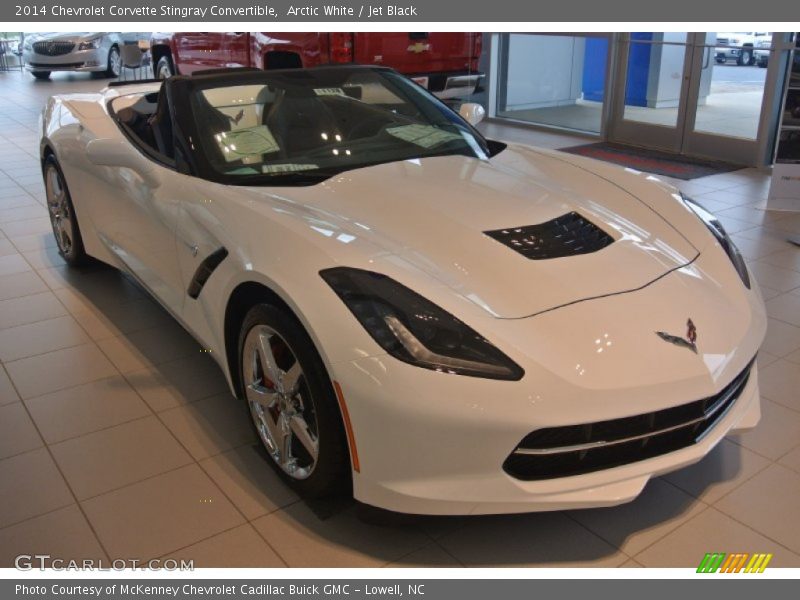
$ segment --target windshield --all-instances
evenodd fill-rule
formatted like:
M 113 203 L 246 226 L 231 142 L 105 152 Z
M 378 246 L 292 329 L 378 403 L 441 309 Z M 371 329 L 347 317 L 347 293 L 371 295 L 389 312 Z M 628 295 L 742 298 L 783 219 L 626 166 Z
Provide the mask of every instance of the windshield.
M 320 68 L 261 75 L 257 81 L 245 80 L 240 84 L 197 86 L 191 92 L 190 99 L 194 139 L 190 139 L 192 147 L 202 155 L 204 168 L 212 171 L 210 178 L 232 184 L 253 185 L 305 184 L 314 183 L 346 170 L 382 163 L 432 156 L 457 154 L 483 159 L 489 155 L 485 140 L 459 116 L 414 83 L 391 71 L 353 68 Z

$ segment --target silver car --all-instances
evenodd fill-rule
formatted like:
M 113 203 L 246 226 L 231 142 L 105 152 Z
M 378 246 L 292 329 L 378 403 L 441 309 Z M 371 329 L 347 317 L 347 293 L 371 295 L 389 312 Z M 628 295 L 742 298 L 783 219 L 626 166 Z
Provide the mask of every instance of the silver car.
M 26 36 L 23 46 L 23 59 L 27 69 L 38 79 L 48 79 L 52 71 L 67 71 L 104 73 L 110 77 L 117 77 L 120 72 L 120 47 L 123 43 L 122 34 L 113 32 L 80 32 L 62 33 L 52 32 Z

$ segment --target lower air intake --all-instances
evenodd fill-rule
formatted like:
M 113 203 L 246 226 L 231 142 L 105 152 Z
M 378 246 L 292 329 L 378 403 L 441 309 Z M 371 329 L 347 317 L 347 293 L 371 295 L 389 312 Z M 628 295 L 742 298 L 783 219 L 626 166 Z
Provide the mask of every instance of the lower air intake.
M 747 384 L 753 363 L 751 362 L 737 377 L 718 394 L 686 404 L 654 412 L 612 420 L 536 430 L 526 436 L 504 462 L 503 468 L 510 476 L 523 480 L 541 480 L 578 475 L 619 466 L 666 454 L 698 443 L 717 424 L 736 402 Z

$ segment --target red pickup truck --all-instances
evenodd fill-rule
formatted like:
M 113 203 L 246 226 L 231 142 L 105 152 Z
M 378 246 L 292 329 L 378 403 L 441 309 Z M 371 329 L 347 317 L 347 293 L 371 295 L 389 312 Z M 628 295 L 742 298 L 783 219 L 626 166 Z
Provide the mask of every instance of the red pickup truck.
M 375 64 L 389 66 L 410 77 L 443 99 L 463 98 L 475 91 L 484 76 L 477 70 L 482 47 L 482 33 L 338 33 L 192 32 L 155 32 L 150 40 L 155 75 L 161 79 L 177 73 L 189 74 L 197 70 L 230 67 L 253 67 L 267 69 L 308 67 L 329 63 Z

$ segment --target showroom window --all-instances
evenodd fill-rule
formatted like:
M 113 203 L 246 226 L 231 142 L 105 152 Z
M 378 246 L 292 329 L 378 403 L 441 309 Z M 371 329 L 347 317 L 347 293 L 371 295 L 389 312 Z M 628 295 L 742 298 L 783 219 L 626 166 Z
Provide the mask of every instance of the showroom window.
M 599 134 L 602 130 L 604 106 L 606 95 L 606 76 L 609 48 L 609 38 L 605 36 L 593 36 L 589 34 L 570 35 L 523 34 L 500 34 L 499 42 L 496 116 L 523 122 Z

